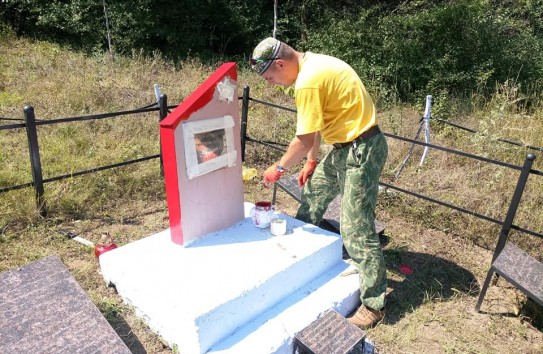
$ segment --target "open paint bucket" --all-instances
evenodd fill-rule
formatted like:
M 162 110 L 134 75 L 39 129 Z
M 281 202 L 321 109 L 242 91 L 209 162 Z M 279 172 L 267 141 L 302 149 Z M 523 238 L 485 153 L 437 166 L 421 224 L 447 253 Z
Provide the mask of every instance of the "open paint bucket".
M 274 210 L 273 206 L 270 202 L 260 201 L 255 203 L 255 206 L 251 209 L 250 214 L 252 219 L 253 225 L 259 228 L 266 228 L 270 226 L 271 221 L 274 217 Z

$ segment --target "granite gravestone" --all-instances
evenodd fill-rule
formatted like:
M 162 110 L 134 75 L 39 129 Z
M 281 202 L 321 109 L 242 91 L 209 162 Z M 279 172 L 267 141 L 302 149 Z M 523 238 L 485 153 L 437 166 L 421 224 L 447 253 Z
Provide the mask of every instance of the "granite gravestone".
M 342 316 L 334 310 L 327 310 L 323 315 L 294 336 L 294 353 L 301 354 L 364 354 L 364 346 L 365 332 L 349 322 Z
M 62 263 L 58 257 L 50 256 L 34 262 L 22 267 L 0 273 L 0 353 L 64 353 L 68 354 L 81 353 L 127 354 L 131 352 Z

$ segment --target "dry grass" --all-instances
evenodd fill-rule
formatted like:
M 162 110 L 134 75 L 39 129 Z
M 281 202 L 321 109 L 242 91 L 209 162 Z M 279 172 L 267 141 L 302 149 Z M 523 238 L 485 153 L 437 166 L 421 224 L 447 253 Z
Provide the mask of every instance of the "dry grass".
M 414 198 L 390 191 L 381 195 L 377 217 L 386 224 L 390 243 L 384 248 L 391 291 L 384 323 L 367 333 L 383 353 L 543 353 L 543 338 L 539 307 L 527 301 L 524 296 L 503 280 L 489 290 L 481 314 L 473 310 L 480 286 L 486 274 L 500 227 Z M 91 249 L 65 237 L 59 231 L 68 230 L 97 243 L 102 232 L 110 232 L 118 244 L 124 244 L 163 230 L 169 226 L 162 180 L 157 159 L 138 164 L 45 185 L 49 217 L 41 219 L 34 209 L 33 192 L 29 189 L 0 194 L 0 271 L 18 267 L 48 255 L 58 255 L 103 314 L 135 353 L 172 353 L 103 281 Z M 137 108 L 154 101 L 153 84 L 158 82 L 172 105 L 178 103 L 204 80 L 215 68 L 190 60 L 177 67 L 158 58 L 145 58 L 136 54 L 131 58 L 87 57 L 44 42 L 34 42 L 4 37 L 0 42 L 0 117 L 22 117 L 22 106 L 32 104 L 39 119 L 47 119 Z M 134 117 L 40 127 L 39 133 L 45 177 L 158 153 L 157 113 Z M 516 180 L 517 173 L 432 150 L 424 166 L 417 167 L 422 148 L 418 147 L 398 180 L 393 184 L 503 220 Z M 494 137 L 506 137 L 532 145 L 543 146 L 543 111 L 526 113 L 519 109 L 513 88 L 502 87 L 502 93 L 482 104 L 476 112 L 452 117 L 454 121 Z M 438 124 L 432 124 L 432 142 L 437 144 L 521 165 L 526 151 L 497 143 L 495 139 L 461 133 Z M 0 187 L 30 181 L 26 140 L 23 131 L 0 131 Z M 290 113 L 257 104 L 250 104 L 248 135 L 259 139 L 288 143 L 294 128 L 294 116 Z M 415 136 L 422 109 L 418 107 L 398 106 L 380 113 L 380 123 L 385 131 L 407 137 Z M 539 232 L 543 229 L 541 177 L 531 178 L 515 223 Z M 280 90 L 273 89 L 253 74 L 242 69 L 239 75 L 240 86 L 250 85 L 252 97 L 292 107 L 292 100 Z M 405 156 L 409 144 L 389 139 L 390 152 L 383 179 L 391 184 L 397 168 Z M 246 164 L 261 171 L 279 155 L 267 148 L 248 143 Z M 245 181 L 245 198 L 249 201 L 271 199 L 272 191 L 262 189 L 260 180 Z M 513 237 L 535 256 L 543 259 L 541 240 L 513 232 Z M 288 214 L 294 214 L 297 206 L 285 193 L 280 193 L 276 208 Z M 410 277 L 397 272 L 399 264 L 409 264 L 416 270 Z M 536 159 L 535 169 L 541 170 L 542 162 Z

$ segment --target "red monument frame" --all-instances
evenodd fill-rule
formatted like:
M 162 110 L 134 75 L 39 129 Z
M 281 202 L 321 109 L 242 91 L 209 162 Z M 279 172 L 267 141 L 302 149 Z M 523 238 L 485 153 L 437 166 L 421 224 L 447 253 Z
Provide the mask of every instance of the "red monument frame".
M 236 63 L 225 63 L 218 69 L 160 123 L 160 132 L 170 229 L 172 241 L 181 245 L 186 244 L 206 234 L 231 226 L 244 218 L 242 171 L 239 110 L 237 90 L 237 70 Z M 187 130 L 185 122 L 214 121 L 222 119 L 232 125 L 233 135 L 231 139 L 233 156 L 229 165 L 196 177 L 189 177 L 185 151 L 191 147 L 185 147 L 183 129 Z M 231 90 L 225 97 L 221 90 L 226 86 Z

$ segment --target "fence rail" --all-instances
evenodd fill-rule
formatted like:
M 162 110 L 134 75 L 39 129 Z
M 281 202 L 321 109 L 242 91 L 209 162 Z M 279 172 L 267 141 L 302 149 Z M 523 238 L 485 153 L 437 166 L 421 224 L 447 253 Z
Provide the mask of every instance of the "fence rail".
M 498 138 L 495 140 L 505 143 L 513 145 L 520 147 L 524 147 L 528 149 L 543 152 L 543 148 L 535 146 L 525 144 L 508 139 L 500 138 Z M 481 134 L 475 130 L 444 120 L 438 118 L 434 118 L 434 120 L 442 124 L 449 125 L 462 130 L 472 133 Z
M 24 123 L 9 124 L 0 126 L 0 130 L 26 128 L 32 172 L 32 182 L 0 188 L 0 194 L 11 191 L 27 188 L 34 187 L 37 207 L 42 216 L 46 216 L 46 209 L 44 197 L 44 184 L 96 172 L 159 158 L 162 173 L 162 155 L 158 154 L 90 169 L 52 177 L 44 179 L 42 175 L 37 132 L 36 126 L 43 125 L 112 118 L 155 111 L 159 111 L 159 121 L 165 118 L 169 111 L 177 106 L 167 106 L 167 95 L 161 95 L 157 103 L 150 104 L 138 109 L 76 117 L 70 117 L 47 120 L 36 120 L 32 106 L 27 106 L 24 110 L 25 115 Z M 242 101 L 241 110 L 241 149 L 242 161 L 245 161 L 246 142 L 259 144 L 280 151 L 285 151 L 288 145 L 275 142 L 256 139 L 247 135 L 248 115 L 250 102 L 261 104 L 294 113 L 295 109 L 260 100 L 250 96 L 250 89 L 247 85 L 243 90 L 243 95 L 238 98 Z M 511 223 L 508 227 L 505 222 L 425 195 L 404 189 L 389 183 L 380 182 L 381 186 L 395 190 L 478 218 L 493 223 L 528 234 L 543 238 L 542 233 L 520 227 Z M 522 172 L 525 167 L 491 159 L 457 150 L 384 132 L 386 137 L 433 149 L 508 168 Z M 529 146 L 505 139 L 497 139 L 499 141 L 543 152 L 542 148 Z M 438 119 L 431 118 L 444 124 L 448 124 L 472 133 L 478 133 L 473 130 L 459 125 Z M 527 174 L 543 176 L 543 172 L 530 168 Z M 10 121 L 15 119 L 9 118 Z
M 47 211 L 44 196 L 44 184 L 65 179 L 79 176 L 105 170 L 142 162 L 157 158 L 160 159 L 161 174 L 163 171 L 162 158 L 161 153 L 136 159 L 111 164 L 48 178 L 43 178 L 37 129 L 37 126 L 65 123 L 113 118 L 151 112 L 158 111 L 159 115 L 159 122 L 166 117 L 170 109 L 177 106 L 167 106 L 167 95 L 160 95 L 158 101 L 137 109 L 91 115 L 43 120 L 36 119 L 33 106 L 26 106 L 24 109 L 24 119 L 6 118 L 2 118 L 2 120 L 23 120 L 24 123 L 9 124 L 0 126 L 0 131 L 3 130 L 26 128 L 32 176 L 32 181 L 27 183 L 0 188 L 0 194 L 11 191 L 32 187 L 34 187 L 37 208 L 41 216 L 47 216 Z
M 381 181 L 380 185 L 414 197 L 428 201 L 472 216 L 502 226 L 502 233 L 508 233 L 512 229 L 537 237 L 543 238 L 543 233 L 521 227 L 512 223 L 515 214 L 526 183 L 520 180 L 523 175 L 536 175 L 543 176 L 543 172 L 531 168 L 531 163 L 527 165 L 526 161 L 535 159 L 535 155 L 531 154 L 527 154 L 524 166 L 519 166 L 496 160 L 449 148 L 416 140 L 388 133 L 383 134 L 388 138 L 395 139 L 441 151 L 508 168 L 521 172 L 517 184 L 517 188 L 509 206 L 507 219 L 502 221 L 486 215 L 461 207 L 415 192 L 387 183 Z M 249 110 L 249 101 L 296 113 L 294 109 L 255 99 L 249 97 L 249 87 L 244 87 L 242 110 Z M 245 142 L 252 142 L 276 149 L 276 150 L 285 151 L 285 149 L 280 148 L 277 143 L 267 141 L 259 140 L 242 133 L 242 146 L 245 146 Z M 500 139 L 500 141 L 536 150 L 543 149 L 536 147 L 528 146 L 505 139 Z M 247 132 L 247 118 L 242 119 L 243 132 Z M 247 117 L 248 113 L 242 111 L 242 117 Z M 474 133 L 478 132 L 464 127 L 464 130 L 468 130 Z

